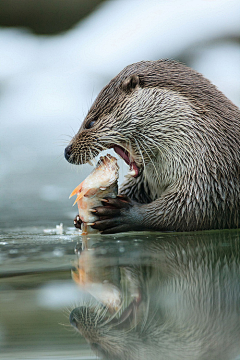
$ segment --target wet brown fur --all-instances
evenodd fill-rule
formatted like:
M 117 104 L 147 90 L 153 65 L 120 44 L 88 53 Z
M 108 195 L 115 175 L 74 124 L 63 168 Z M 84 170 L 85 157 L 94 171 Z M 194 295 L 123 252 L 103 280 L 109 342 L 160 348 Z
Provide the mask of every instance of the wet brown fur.
M 240 124 L 240 110 L 213 85 L 199 73 L 175 61 L 160 60 L 158 61 L 144 61 L 127 66 L 102 90 L 92 106 L 78 133 L 71 142 L 72 149 L 69 161 L 78 164 L 84 163 L 96 156 L 101 150 L 110 148 L 115 144 L 122 146 L 130 152 L 140 169 L 140 175 L 136 178 L 129 178 L 123 185 L 120 191 L 139 203 L 122 213 L 122 221 L 129 224 L 128 230 L 172 230 L 183 231 L 220 228 L 236 228 L 239 224 L 239 206 Z

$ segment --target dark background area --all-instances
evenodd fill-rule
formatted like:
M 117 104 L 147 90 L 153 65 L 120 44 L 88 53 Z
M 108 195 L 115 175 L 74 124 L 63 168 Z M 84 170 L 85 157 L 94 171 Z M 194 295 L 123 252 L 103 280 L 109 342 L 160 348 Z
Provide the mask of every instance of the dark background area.
M 1 0 L 0 5 L 0 26 L 9 27 L 25 27 L 30 29 L 34 33 L 43 35 L 44 34 L 56 34 L 65 31 L 69 29 L 95 9 L 101 3 L 105 1 L 101 0 Z

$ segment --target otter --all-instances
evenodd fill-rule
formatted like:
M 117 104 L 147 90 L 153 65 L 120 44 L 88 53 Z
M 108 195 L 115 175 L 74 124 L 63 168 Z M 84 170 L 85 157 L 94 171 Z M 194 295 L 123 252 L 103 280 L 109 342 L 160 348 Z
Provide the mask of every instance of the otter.
M 90 161 L 103 150 L 112 148 L 123 158 L 130 168 L 127 179 L 123 184 L 116 199 L 103 199 L 103 205 L 92 210 L 100 218 L 91 226 L 103 233 L 113 233 L 132 230 L 187 231 L 210 229 L 237 228 L 239 224 L 240 208 L 239 194 L 240 140 L 240 110 L 208 80 L 196 71 L 178 62 L 169 60 L 159 60 L 157 61 L 143 61 L 127 66 L 103 88 L 90 109 L 80 129 L 65 150 L 65 158 L 72 164 L 82 164 Z
M 143 360 L 147 359 L 156 360 L 235 360 L 240 358 L 240 284 L 239 280 L 240 272 L 239 230 L 223 231 L 176 234 L 166 233 L 161 235 L 161 241 L 156 238 L 155 234 L 146 239 L 138 237 L 137 247 L 133 245 L 133 238 L 136 245 L 136 235 L 129 235 L 128 241 L 119 240 L 108 243 L 100 241 L 97 248 L 91 249 L 92 265 L 99 279 L 99 275 L 104 273 L 102 269 L 107 268 L 114 276 L 118 271 L 114 268 L 119 266 L 121 277 L 118 283 L 123 285 L 122 293 L 124 306 L 121 314 L 108 312 L 106 307 L 96 304 L 86 303 L 72 310 L 70 314 L 70 323 L 86 340 L 97 355 L 106 360 Z M 119 251 L 120 246 L 125 248 L 125 258 Z M 128 285 L 124 286 L 126 280 Z M 134 289 L 139 289 L 139 293 Z

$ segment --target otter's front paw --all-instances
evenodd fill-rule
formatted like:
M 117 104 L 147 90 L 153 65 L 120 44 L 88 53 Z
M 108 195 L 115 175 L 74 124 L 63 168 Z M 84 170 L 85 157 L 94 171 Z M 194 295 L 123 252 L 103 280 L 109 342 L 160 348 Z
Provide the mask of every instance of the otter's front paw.
M 91 227 L 98 230 L 103 234 L 109 234 L 134 230 L 134 225 L 129 222 L 129 209 L 133 207 L 134 204 L 131 199 L 124 195 L 119 195 L 115 198 L 110 198 L 102 199 L 103 206 L 97 207 L 91 210 L 93 214 L 99 217 L 99 221 L 97 219 Z
M 82 220 L 80 219 L 79 215 L 75 215 L 77 216 L 75 217 L 73 222 L 75 227 L 79 229 L 81 229 Z

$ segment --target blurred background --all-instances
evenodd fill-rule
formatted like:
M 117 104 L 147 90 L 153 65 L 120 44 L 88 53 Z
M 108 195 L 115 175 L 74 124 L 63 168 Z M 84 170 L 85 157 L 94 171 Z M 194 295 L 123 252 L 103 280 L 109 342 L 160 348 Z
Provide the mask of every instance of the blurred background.
M 84 178 L 91 170 L 90 165 L 72 166 L 63 159 L 64 148 L 78 129 L 93 101 L 102 87 L 128 64 L 143 60 L 154 60 L 162 58 L 169 58 L 181 61 L 202 73 L 208 78 L 236 104 L 240 106 L 240 0 L 114 0 L 110 1 L 90 0 L 1 0 L 0 11 L 0 216 L 0 227 L 36 225 L 51 226 L 61 222 L 70 226 L 77 210 L 72 208 L 73 201 L 68 199 L 69 194 Z

